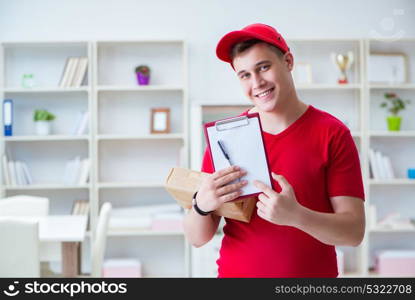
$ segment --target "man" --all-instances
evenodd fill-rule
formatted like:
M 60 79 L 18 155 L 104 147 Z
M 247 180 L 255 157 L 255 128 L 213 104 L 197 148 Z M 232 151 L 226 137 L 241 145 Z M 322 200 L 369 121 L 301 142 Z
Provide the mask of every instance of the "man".
M 217 55 L 221 60 L 230 63 L 240 81 L 245 94 L 255 107 L 244 113 L 259 112 L 265 147 L 273 180 L 272 187 L 256 180 L 254 184 L 261 192 L 258 197 L 257 206 L 248 224 L 227 218 L 218 262 L 218 277 L 338 277 L 334 245 L 358 246 L 363 239 L 365 223 L 363 202 L 364 194 L 358 154 L 349 130 L 337 119 L 329 114 L 304 103 L 297 96 L 291 73 L 294 63 L 293 56 L 282 36 L 272 27 L 262 24 L 252 24 L 238 31 L 229 32 L 217 44 Z M 194 200 L 194 205 L 184 219 L 186 237 L 197 248 L 208 242 L 217 230 L 221 218 L 210 213 L 225 202 L 234 200 L 241 194 L 240 189 L 248 183 L 243 180 L 236 183 L 230 183 L 246 174 L 238 167 L 232 167 L 214 172 L 210 154 L 207 149 L 203 160 L 202 171 L 212 173 L 202 184 Z

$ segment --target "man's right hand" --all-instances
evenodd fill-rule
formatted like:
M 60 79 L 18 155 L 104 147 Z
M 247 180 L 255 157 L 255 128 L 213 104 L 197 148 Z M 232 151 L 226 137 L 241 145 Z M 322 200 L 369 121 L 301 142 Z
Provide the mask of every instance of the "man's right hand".
M 246 180 L 241 180 L 240 182 L 229 184 L 231 182 L 246 175 L 246 171 L 242 170 L 237 166 L 230 166 L 230 167 L 220 170 L 206 177 L 202 182 L 196 197 L 196 201 L 199 208 L 204 211 L 213 211 L 220 207 L 224 203 L 234 200 L 242 194 L 241 188 L 248 183 Z

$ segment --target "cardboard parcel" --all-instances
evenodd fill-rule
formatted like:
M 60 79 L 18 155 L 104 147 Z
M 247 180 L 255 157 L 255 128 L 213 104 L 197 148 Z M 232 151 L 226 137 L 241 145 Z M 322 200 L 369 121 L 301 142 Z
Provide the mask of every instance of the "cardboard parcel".
M 166 182 L 166 189 L 183 208 L 188 209 L 192 208 L 192 198 L 194 194 L 199 188 L 203 178 L 210 174 L 176 167 L 170 170 Z M 251 216 L 256 204 L 256 197 L 248 197 L 225 203 L 214 212 L 214 214 L 225 217 L 249 223 Z

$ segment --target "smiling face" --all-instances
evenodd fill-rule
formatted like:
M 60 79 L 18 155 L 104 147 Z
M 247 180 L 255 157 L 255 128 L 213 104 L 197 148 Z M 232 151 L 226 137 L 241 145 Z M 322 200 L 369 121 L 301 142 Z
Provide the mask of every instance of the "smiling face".
M 266 44 L 261 42 L 254 45 L 248 49 L 236 55 L 233 60 L 233 66 L 240 81 L 245 94 L 261 112 L 271 112 L 276 110 L 278 106 L 288 98 L 294 88 L 291 75 L 293 63 L 293 58 L 292 54 L 288 52 L 280 57 Z

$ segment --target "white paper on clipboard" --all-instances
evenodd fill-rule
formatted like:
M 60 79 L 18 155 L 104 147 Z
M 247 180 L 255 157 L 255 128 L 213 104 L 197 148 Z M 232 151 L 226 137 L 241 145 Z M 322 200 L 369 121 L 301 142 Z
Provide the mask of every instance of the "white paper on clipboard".
M 229 163 L 219 147 L 218 142 L 220 140 L 224 146 L 230 158 L 232 165 L 236 165 L 247 171 L 247 175 L 242 178 L 248 181 L 248 184 L 242 188 L 242 196 L 262 192 L 253 185 L 253 181 L 257 180 L 261 181 L 271 187 L 270 175 L 261 132 L 260 121 L 258 115 L 252 116 L 247 115 L 215 122 L 214 126 L 206 126 L 206 132 L 214 165 L 215 171 L 229 167 Z

